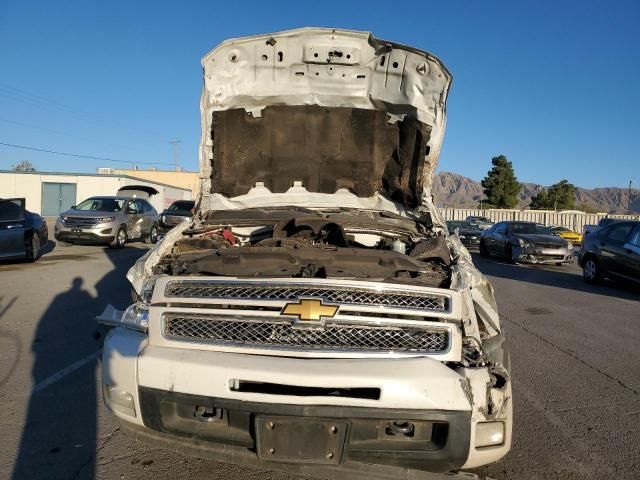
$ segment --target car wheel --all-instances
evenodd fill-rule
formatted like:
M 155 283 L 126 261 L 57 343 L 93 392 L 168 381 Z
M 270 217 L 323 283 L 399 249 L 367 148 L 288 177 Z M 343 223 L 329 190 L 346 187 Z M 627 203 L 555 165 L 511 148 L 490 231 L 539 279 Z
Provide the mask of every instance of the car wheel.
M 157 228 L 154 224 L 150 230 L 148 236 L 145 237 L 145 243 L 150 244 L 154 244 L 157 242 L 158 238 L 158 232 Z
M 517 260 L 513 259 L 513 249 L 512 245 L 508 244 L 505 248 L 505 257 L 508 262 L 514 264 L 518 264 Z
M 40 248 L 40 240 L 38 235 L 35 232 L 31 237 L 27 239 L 26 244 L 26 250 L 27 260 L 30 262 L 34 262 L 38 257 L 39 252 Z
M 121 226 L 117 230 L 113 240 L 110 244 L 110 247 L 120 249 L 124 247 L 126 243 L 127 239 L 127 234 L 125 228 Z
M 602 279 L 602 275 L 598 263 L 594 257 L 590 256 L 585 261 L 583 267 L 583 278 L 587 283 L 594 284 L 599 283 Z
M 484 241 L 481 240 L 479 245 L 479 249 L 480 255 L 484 257 L 488 257 L 489 255 L 489 253 L 486 246 Z

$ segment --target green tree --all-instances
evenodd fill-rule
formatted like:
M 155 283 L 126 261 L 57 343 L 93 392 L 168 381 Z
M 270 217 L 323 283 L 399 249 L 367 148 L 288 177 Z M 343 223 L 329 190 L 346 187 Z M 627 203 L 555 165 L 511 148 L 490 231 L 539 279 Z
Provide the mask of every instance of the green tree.
M 503 154 L 492 158 L 492 163 L 493 167 L 488 173 L 481 183 L 484 189 L 484 193 L 487 197 L 487 203 L 497 208 L 514 208 L 518 203 L 518 196 L 523 186 L 517 181 L 512 164 Z
M 576 187 L 566 180 L 561 180 L 561 181 L 542 191 L 531 199 L 530 208 L 535 209 L 562 210 L 574 209 Z
M 16 164 L 12 165 L 12 170 L 16 172 L 34 172 L 36 171 L 35 167 L 31 162 L 27 160 L 23 160 Z

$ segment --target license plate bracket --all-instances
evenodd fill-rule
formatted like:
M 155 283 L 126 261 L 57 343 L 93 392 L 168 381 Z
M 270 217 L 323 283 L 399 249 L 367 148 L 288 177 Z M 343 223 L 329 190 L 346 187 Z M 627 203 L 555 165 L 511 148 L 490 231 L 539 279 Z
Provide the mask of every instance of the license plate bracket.
M 276 416 L 261 416 L 256 416 L 256 440 L 258 456 L 263 460 L 291 463 L 314 464 L 339 464 L 341 460 L 348 424 L 344 422 L 329 419 L 303 418 Z

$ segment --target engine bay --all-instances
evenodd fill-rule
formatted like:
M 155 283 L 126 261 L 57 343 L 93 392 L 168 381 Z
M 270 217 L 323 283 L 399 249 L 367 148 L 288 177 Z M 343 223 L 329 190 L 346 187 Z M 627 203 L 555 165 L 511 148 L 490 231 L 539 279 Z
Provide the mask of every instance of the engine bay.
M 434 228 L 429 215 L 414 219 L 387 212 L 352 209 L 339 209 L 324 211 L 286 207 L 210 211 L 188 228 L 154 267 L 154 274 L 183 275 L 204 275 L 242 277 L 359 279 L 448 288 L 451 282 L 451 253 L 444 236 Z

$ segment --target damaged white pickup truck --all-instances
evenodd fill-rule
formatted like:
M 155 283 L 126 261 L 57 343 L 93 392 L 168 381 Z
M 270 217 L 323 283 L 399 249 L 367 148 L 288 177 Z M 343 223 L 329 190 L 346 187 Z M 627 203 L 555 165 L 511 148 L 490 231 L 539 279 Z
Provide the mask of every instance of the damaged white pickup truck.
M 495 462 L 511 449 L 512 403 L 508 360 L 492 288 L 455 235 L 450 235 L 432 200 L 430 189 L 444 133 L 447 97 L 452 77 L 441 61 L 425 51 L 377 39 L 365 32 L 310 28 L 225 41 L 203 58 L 201 167 L 202 189 L 195 216 L 175 228 L 128 272 L 137 300 L 124 313 L 109 308 L 99 320 L 115 325 L 105 340 L 103 358 L 103 393 L 108 407 L 135 438 L 193 455 L 296 472 L 350 475 L 392 472 L 403 479 L 409 470 L 450 472 Z

